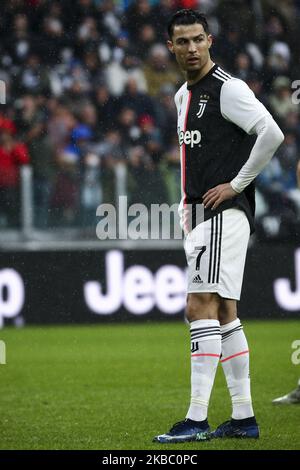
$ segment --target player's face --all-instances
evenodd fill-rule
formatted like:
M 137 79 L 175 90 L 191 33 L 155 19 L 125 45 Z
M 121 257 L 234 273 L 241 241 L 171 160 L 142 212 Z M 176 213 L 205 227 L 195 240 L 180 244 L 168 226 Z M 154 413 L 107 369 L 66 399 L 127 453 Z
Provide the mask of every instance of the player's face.
M 182 70 L 186 72 L 195 72 L 202 69 L 202 68 L 207 62 L 210 57 L 209 50 L 212 43 L 212 36 L 206 34 L 201 24 L 193 24 L 191 25 L 175 25 L 173 34 L 172 41 L 168 41 L 168 46 L 170 51 L 175 54 L 177 62 Z

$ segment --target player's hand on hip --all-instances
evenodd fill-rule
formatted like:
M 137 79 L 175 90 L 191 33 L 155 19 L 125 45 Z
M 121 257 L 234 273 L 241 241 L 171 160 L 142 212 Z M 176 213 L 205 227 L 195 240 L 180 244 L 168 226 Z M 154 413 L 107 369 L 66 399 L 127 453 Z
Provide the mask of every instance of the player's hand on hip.
M 204 194 L 203 199 L 204 207 L 206 208 L 210 208 L 213 210 L 217 208 L 223 201 L 230 199 L 231 199 L 239 194 L 238 193 L 232 189 L 230 183 L 224 183 L 226 184 L 221 184 L 209 190 Z

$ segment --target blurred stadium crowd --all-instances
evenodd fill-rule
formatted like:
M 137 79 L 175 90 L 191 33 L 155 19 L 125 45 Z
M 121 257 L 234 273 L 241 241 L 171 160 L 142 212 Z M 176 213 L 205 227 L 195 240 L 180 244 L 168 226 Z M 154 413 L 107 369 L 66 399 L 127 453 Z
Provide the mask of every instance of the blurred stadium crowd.
M 110 0 L 2 0 L 0 16 L 0 78 L 6 85 L 6 103 L 0 106 L 0 227 L 17 226 L 19 218 L 19 174 L 21 165 L 31 163 L 33 170 L 35 227 L 42 228 L 64 226 L 95 226 L 95 209 L 102 202 L 115 202 L 116 166 L 126 167 L 126 185 L 129 202 L 151 203 L 178 202 L 180 198 L 180 166 L 176 130 L 176 114 L 173 97 L 183 78 L 166 47 L 166 23 L 175 10 L 188 7 L 197 8 L 207 14 L 214 41 L 212 52 L 213 59 L 236 76 L 246 81 L 257 96 L 271 112 L 285 133 L 285 140 L 276 155 L 257 181 L 257 214 L 262 232 L 270 236 L 292 237 L 300 220 L 300 129 L 297 87 L 293 82 L 300 79 L 300 0 L 161 0 L 116 1 Z

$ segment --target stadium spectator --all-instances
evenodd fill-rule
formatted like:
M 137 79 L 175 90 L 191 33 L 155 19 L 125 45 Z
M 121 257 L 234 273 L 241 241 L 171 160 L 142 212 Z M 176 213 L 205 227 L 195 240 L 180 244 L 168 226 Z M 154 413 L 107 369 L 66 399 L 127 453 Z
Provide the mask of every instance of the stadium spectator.
M 116 41 L 111 54 L 113 62 L 114 61 L 121 63 L 125 56 L 130 50 L 129 35 L 127 31 L 125 30 L 121 30 L 116 39 Z
M 141 68 L 138 60 L 135 56 L 131 55 L 125 55 L 121 63 L 114 61 L 106 67 L 105 73 L 105 77 L 108 88 L 110 93 L 114 96 L 120 96 L 124 91 L 127 82 L 130 77 L 135 78 L 140 92 L 147 92 L 147 83 L 143 72 Z
M 103 194 L 101 180 L 101 160 L 100 156 L 93 152 L 91 148 L 87 148 L 82 157 L 82 164 L 83 168 L 82 172 L 81 191 L 81 206 L 82 226 L 93 226 L 96 222 L 96 210 L 103 200 Z
M 268 108 L 269 106 L 269 99 L 268 95 L 264 92 L 263 81 L 259 74 L 258 73 L 253 71 L 249 74 L 247 79 L 246 81 L 249 87 L 254 93 L 259 100 Z
M 142 203 L 148 208 L 153 201 L 153 193 L 152 178 L 150 179 L 153 170 L 153 162 L 142 145 L 135 145 L 129 148 L 129 166 L 130 178 L 129 182 L 130 188 L 130 198 L 129 200 L 130 204 L 138 203 Z
M 285 127 L 294 133 L 296 138 L 297 147 L 299 150 L 300 138 L 300 117 L 297 109 L 296 113 L 295 111 L 293 111 L 288 113 L 285 117 Z
M 138 118 L 143 114 L 147 114 L 153 117 L 155 113 L 154 106 L 154 100 L 147 94 L 138 90 L 138 83 L 134 77 L 129 77 L 124 90 L 122 94 L 118 100 L 118 107 L 121 109 L 126 107 L 134 110 Z
M 167 40 L 167 36 L 165 30 L 165 25 L 174 12 L 179 6 L 172 0 L 162 0 L 153 5 L 153 16 L 155 19 L 154 28 L 155 26 L 157 37 L 157 42 L 162 42 L 163 44 Z M 202 0 L 201 2 L 201 8 L 202 6 Z
M 257 189 L 264 199 L 262 202 L 259 196 L 257 201 L 259 210 L 258 217 L 258 233 L 260 237 L 275 238 L 286 238 L 294 239 L 297 231 L 295 229 L 300 216 L 300 191 L 297 187 L 297 167 L 299 159 L 299 150 L 296 144 L 296 138 L 294 133 L 290 130 L 286 130 L 284 142 L 270 163 L 257 178 Z M 266 203 L 267 207 L 262 208 Z
M 174 107 L 174 86 L 167 84 L 161 86 L 159 93 L 155 102 L 156 106 L 156 110 L 155 114 L 156 120 L 158 126 L 161 131 L 161 135 L 164 146 L 168 147 L 174 137 L 174 125 L 176 129 L 177 118 L 176 113 Z
M 19 189 L 20 167 L 22 165 L 28 164 L 30 160 L 27 147 L 23 142 L 19 142 L 15 139 L 16 129 L 14 123 L 10 120 L 1 116 L 0 117 L 0 222 L 2 226 L 17 226 L 20 220 L 20 193 Z
M 68 38 L 64 34 L 62 19 L 58 14 L 54 16 L 50 14 L 49 16 L 45 16 L 43 20 L 42 30 L 39 36 L 38 44 L 36 46 L 40 56 L 42 57 L 46 50 L 48 51 L 47 56 L 47 64 L 51 66 L 55 64 L 59 61 L 60 50 L 68 45 Z M 51 6 L 61 10 L 60 6 L 57 2 Z
M 97 141 L 101 139 L 101 136 L 97 118 L 97 111 L 95 106 L 90 100 L 86 100 L 88 101 L 83 102 L 81 107 L 79 108 L 78 117 L 79 121 L 83 124 L 87 125 L 91 130 L 93 135 L 93 141 Z
M 239 22 L 234 24 L 230 24 L 225 30 L 225 27 L 220 35 L 216 40 L 212 47 L 215 55 L 218 61 L 222 64 L 226 64 L 229 69 L 234 70 L 234 58 L 240 53 L 244 52 L 244 43 L 242 39 L 240 30 L 238 26 Z
M 81 173 L 88 188 L 89 183 L 89 179 L 85 180 L 85 171 L 81 171 L 82 166 L 86 169 L 89 165 L 93 166 L 95 159 L 87 157 L 93 135 L 91 129 L 87 126 L 83 124 L 79 124 L 73 128 L 68 144 L 57 153 L 57 163 L 60 170 L 57 175 L 51 203 L 51 207 L 53 210 L 52 219 L 53 223 L 61 225 L 74 225 L 79 219 L 79 211 L 80 203 L 83 202 L 83 206 L 90 209 L 90 199 L 94 202 L 95 197 L 90 195 L 87 196 L 81 185 Z M 100 193 L 97 188 L 96 194 L 99 195 Z
M 264 81 L 265 89 L 269 91 L 272 86 L 273 82 L 276 77 L 285 76 L 289 75 L 290 64 L 290 60 L 291 54 L 287 43 L 280 41 L 274 42 L 268 51 L 267 55 L 262 72 L 264 77 Z
M 234 63 L 234 68 L 235 76 L 245 81 L 247 81 L 250 75 L 252 70 L 250 57 L 249 57 L 248 53 L 242 52 L 237 55 L 237 56 Z
M 137 0 L 136 2 L 132 2 L 128 9 L 126 13 L 126 25 L 130 35 L 131 40 L 134 44 L 138 40 L 139 36 L 139 32 L 145 24 L 155 24 L 155 20 L 152 8 L 149 0 Z
M 41 63 L 40 57 L 36 53 L 31 53 L 26 60 L 24 67 L 22 67 L 17 75 L 15 85 L 15 92 L 17 96 L 28 93 L 35 94 L 35 95 L 39 94 L 49 96 L 50 89 L 50 85 L 49 76 L 45 67 Z
M 143 62 L 146 61 L 150 50 L 153 45 L 158 42 L 158 36 L 155 29 L 153 25 L 149 24 L 144 24 L 138 34 L 138 39 L 134 47 L 133 53 Z
M 108 86 L 104 83 L 98 85 L 94 92 L 93 97 L 93 101 L 96 107 L 97 115 L 97 120 L 100 132 L 103 134 L 108 130 L 114 128 L 116 124 L 117 114 L 116 107 L 117 99 L 111 96 L 109 92 Z
M 181 173 L 180 162 L 180 157 L 178 149 L 178 142 L 176 137 L 174 137 L 172 142 L 170 143 L 162 157 L 162 169 L 164 176 L 165 184 L 166 182 L 167 200 L 169 205 L 177 204 L 181 197 L 180 190 Z
M 37 39 L 35 35 L 30 31 L 28 17 L 24 14 L 18 14 L 14 17 L 12 31 L 9 37 L 4 38 L 5 44 L 5 48 L 10 55 L 14 63 L 22 63 L 27 57 L 34 44 Z
M 280 76 L 273 81 L 272 87 L 274 91 L 269 98 L 270 107 L 275 116 L 283 122 L 286 117 L 289 113 L 293 112 L 297 113 L 299 108 L 297 104 L 294 104 L 291 98 L 292 91 L 290 79 L 288 77 Z
M 99 55 L 95 49 L 91 48 L 86 48 L 83 54 L 82 59 L 82 65 L 87 75 L 89 81 L 91 85 L 92 89 L 100 83 L 103 79 L 103 74 L 102 65 L 100 60 Z
M 67 106 L 60 101 L 56 99 L 52 99 L 48 104 L 49 118 L 47 124 L 47 129 L 50 139 L 54 146 L 57 151 L 61 150 L 66 144 L 69 138 L 70 134 L 72 130 L 76 124 L 76 120 L 74 114 L 69 110 Z
M 136 113 L 131 107 L 125 107 L 121 109 L 117 119 L 118 128 L 122 137 L 122 140 L 125 147 L 129 147 L 131 145 L 136 145 L 141 134 L 141 130 L 138 126 Z
M 37 227 L 47 227 L 49 210 L 50 197 L 55 173 L 55 154 L 54 147 L 46 132 L 46 117 L 45 110 L 40 107 L 37 97 L 30 95 L 26 95 L 16 103 L 18 107 L 15 118 L 21 140 L 27 145 L 29 152 L 33 171 L 34 197 L 34 220 Z
M 150 96 L 155 97 L 157 96 L 162 85 L 167 84 L 171 84 L 175 86 L 179 80 L 179 76 L 171 61 L 170 60 L 168 51 L 166 47 L 162 44 L 155 44 L 151 49 L 149 53 L 149 58 L 143 68 L 144 73 L 147 85 L 148 92 Z
M 296 175 L 295 168 L 289 167 L 290 163 L 282 164 L 283 158 L 280 159 L 275 157 L 268 167 L 268 168 L 263 171 L 257 180 L 257 187 L 263 194 L 267 203 L 269 204 L 269 210 L 270 214 L 278 216 L 284 212 L 286 212 L 288 207 L 292 209 L 291 214 L 291 219 L 295 220 L 296 214 L 296 209 L 290 200 L 289 193 L 296 188 Z
M 128 161 L 128 153 L 130 150 L 130 146 L 126 146 L 119 129 L 111 128 L 104 135 L 100 144 L 94 146 L 94 151 L 101 156 L 102 160 L 101 172 L 102 176 L 102 189 L 103 201 L 109 203 L 116 202 L 115 186 L 111 183 L 115 181 L 115 175 L 114 170 L 117 164 L 121 164 L 126 165 Z

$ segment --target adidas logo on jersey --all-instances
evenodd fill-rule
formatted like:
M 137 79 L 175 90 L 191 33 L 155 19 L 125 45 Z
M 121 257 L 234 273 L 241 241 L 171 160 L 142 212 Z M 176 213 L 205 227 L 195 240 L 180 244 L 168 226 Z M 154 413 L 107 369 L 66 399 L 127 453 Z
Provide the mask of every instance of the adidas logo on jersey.
M 195 276 L 192 282 L 195 283 L 203 283 L 203 282 L 199 274 Z

